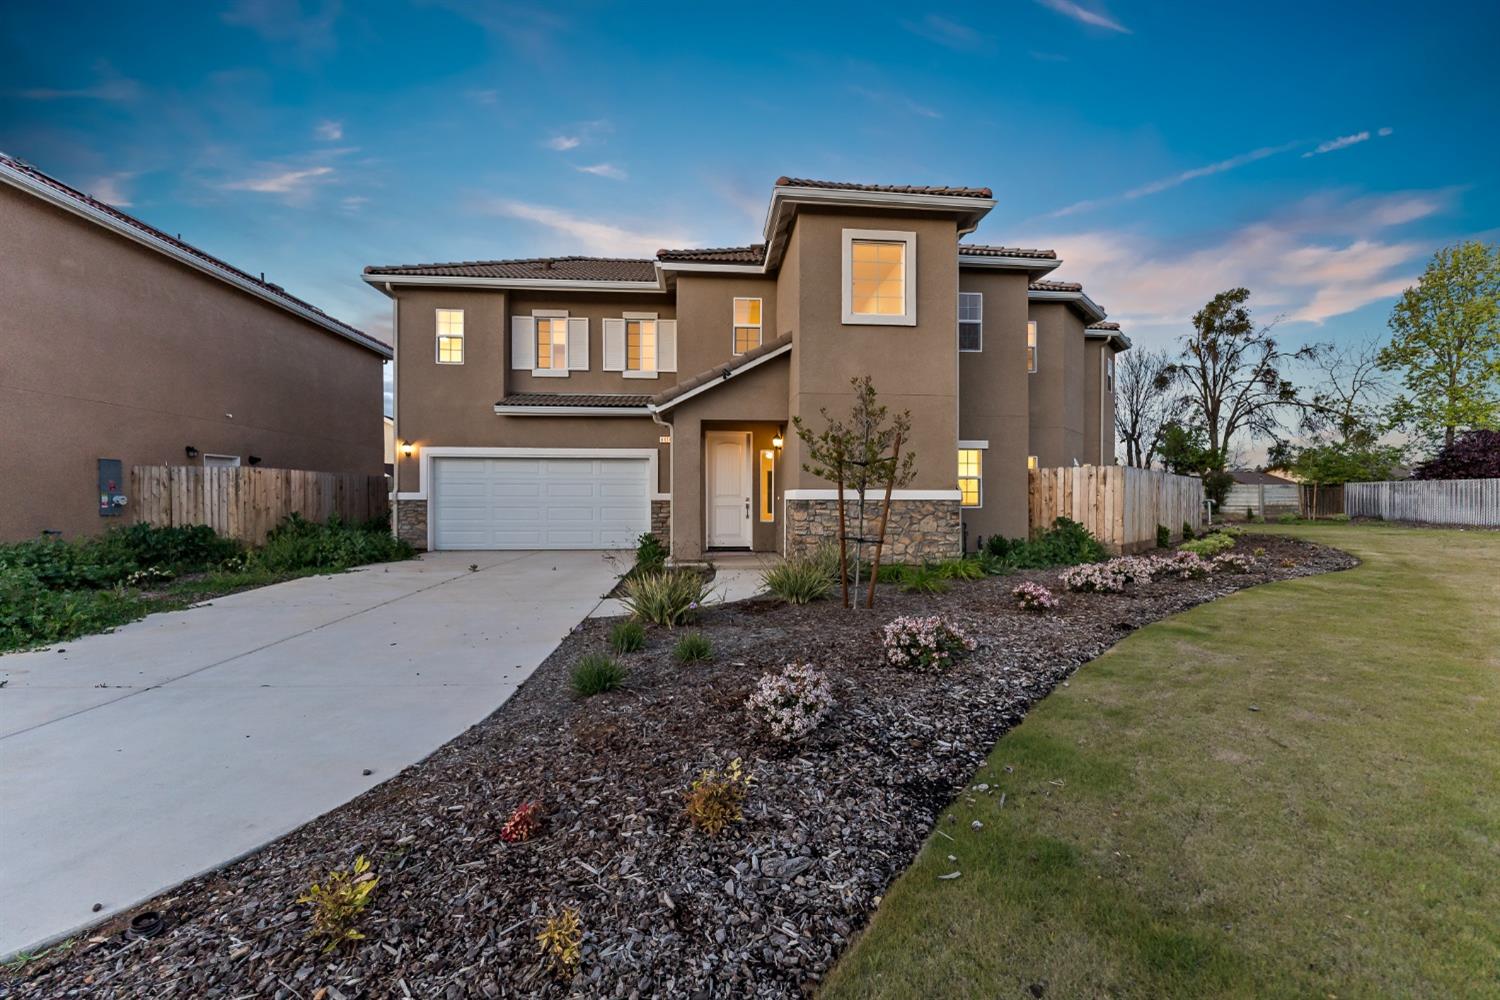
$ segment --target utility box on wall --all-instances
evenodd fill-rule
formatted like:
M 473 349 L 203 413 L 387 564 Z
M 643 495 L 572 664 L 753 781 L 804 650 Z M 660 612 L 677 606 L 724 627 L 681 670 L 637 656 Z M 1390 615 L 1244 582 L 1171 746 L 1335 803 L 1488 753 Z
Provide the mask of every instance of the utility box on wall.
M 122 515 L 127 502 L 127 497 L 124 489 L 122 461 L 117 459 L 98 459 L 98 479 L 99 517 L 114 517 Z

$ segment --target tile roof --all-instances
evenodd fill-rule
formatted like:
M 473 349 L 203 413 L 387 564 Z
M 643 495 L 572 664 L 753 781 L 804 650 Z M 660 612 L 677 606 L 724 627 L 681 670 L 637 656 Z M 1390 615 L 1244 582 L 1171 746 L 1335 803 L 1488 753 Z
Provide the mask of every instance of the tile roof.
M 749 246 L 716 248 L 686 249 L 663 249 L 657 251 L 657 259 L 663 261 L 705 262 L 743 264 L 762 264 L 765 259 L 766 248 L 764 244 L 754 244 Z
M 722 377 L 729 376 L 766 356 L 791 344 L 793 335 L 787 333 L 729 361 L 694 375 L 655 395 L 651 400 L 655 406 L 660 407 L 704 385 Z
M 970 244 L 960 244 L 958 249 L 961 255 L 1024 258 L 1047 260 L 1057 260 L 1057 254 L 1055 250 L 1047 249 L 1032 249 Z
M 496 406 L 575 407 L 599 407 L 644 408 L 653 398 L 647 394 L 597 394 L 575 393 L 517 393 L 507 395 L 498 402 Z
M 324 323 L 346 337 L 390 357 L 390 347 L 381 341 L 335 318 L 302 299 L 292 295 L 279 285 L 265 281 L 193 246 L 60 181 L 25 162 L 0 152 L 0 164 L 27 177 L 69 200 L 108 217 L 181 253 L 254 286 L 286 304 L 314 314 Z
M 1236 484 L 1247 485 L 1295 485 L 1294 481 L 1264 471 L 1236 469 L 1228 472 Z
M 1107 321 L 1103 322 L 1097 322 L 1089 325 L 1086 329 L 1093 330 L 1117 332 L 1122 328 L 1117 322 Z
M 372 266 L 367 266 L 363 273 L 373 275 L 442 276 L 449 277 L 540 279 L 564 281 L 575 280 L 656 282 L 654 261 L 645 259 L 564 256 L 560 257 Z
M 994 196 L 988 187 L 982 188 L 898 185 L 877 185 L 783 177 L 776 180 L 776 187 L 797 187 L 899 194 L 970 197 L 988 199 Z
M 1030 290 L 1065 292 L 1082 292 L 1082 285 L 1078 283 L 1044 280 L 1031 282 L 1029 286 Z

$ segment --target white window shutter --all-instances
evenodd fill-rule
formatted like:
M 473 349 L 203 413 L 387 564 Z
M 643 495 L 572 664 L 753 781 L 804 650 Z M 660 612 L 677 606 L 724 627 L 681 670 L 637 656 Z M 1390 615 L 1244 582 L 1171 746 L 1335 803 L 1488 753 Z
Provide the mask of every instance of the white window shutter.
M 588 371 L 590 366 L 589 351 L 589 321 L 587 317 L 569 317 L 568 322 L 567 345 L 567 353 L 568 371 Z
M 626 330 L 624 318 L 607 318 L 602 321 L 603 327 L 603 371 L 624 371 L 626 358 Z
M 675 320 L 659 320 L 657 324 L 657 372 L 677 372 L 677 325 Z
M 511 326 L 511 364 L 513 369 L 531 371 L 535 365 L 535 354 L 536 340 L 534 319 L 529 316 L 513 316 Z

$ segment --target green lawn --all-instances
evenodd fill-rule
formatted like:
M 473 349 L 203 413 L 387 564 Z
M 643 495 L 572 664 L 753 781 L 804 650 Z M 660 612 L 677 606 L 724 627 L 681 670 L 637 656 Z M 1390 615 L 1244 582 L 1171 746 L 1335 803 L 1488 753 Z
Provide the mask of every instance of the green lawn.
M 1079 672 L 1000 742 L 975 779 L 998 790 L 957 804 L 911 869 L 892 887 L 871 925 L 830 977 L 825 997 L 1500 997 L 1500 534 L 1361 525 L 1259 527 L 1338 545 L 1364 561 L 1352 571 L 1258 587 L 1143 629 Z

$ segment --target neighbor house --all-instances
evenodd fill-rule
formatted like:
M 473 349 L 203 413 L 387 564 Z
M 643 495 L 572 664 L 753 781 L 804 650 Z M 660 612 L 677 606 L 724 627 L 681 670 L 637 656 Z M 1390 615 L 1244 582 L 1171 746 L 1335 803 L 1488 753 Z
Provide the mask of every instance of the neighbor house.
M 269 283 L 54 179 L 29 165 L 0 154 L 0 541 L 53 532 L 72 537 L 129 519 L 132 465 L 264 466 L 380 476 L 383 446 L 375 428 L 383 409 L 382 363 L 392 355 L 388 346 Z
M 962 243 L 995 204 L 990 189 L 861 185 L 780 178 L 772 190 L 762 243 L 736 248 L 661 250 L 654 259 L 558 258 L 367 267 L 363 278 L 394 300 L 396 477 L 395 516 L 398 534 L 429 549 L 626 547 L 648 528 L 669 542 L 675 560 L 696 560 L 712 549 L 798 552 L 837 531 L 834 485 L 807 471 L 793 417 L 821 428 L 820 409 L 845 417 L 853 399 L 851 379 L 870 375 L 884 405 L 909 412 L 916 478 L 894 494 L 889 535 L 892 558 L 905 562 L 951 555 L 993 533 L 1019 537 L 1027 532 L 1027 467 L 1114 463 L 1114 358 L 1130 344 L 1078 284 L 1045 280 L 1060 263 L 1055 252 Z

